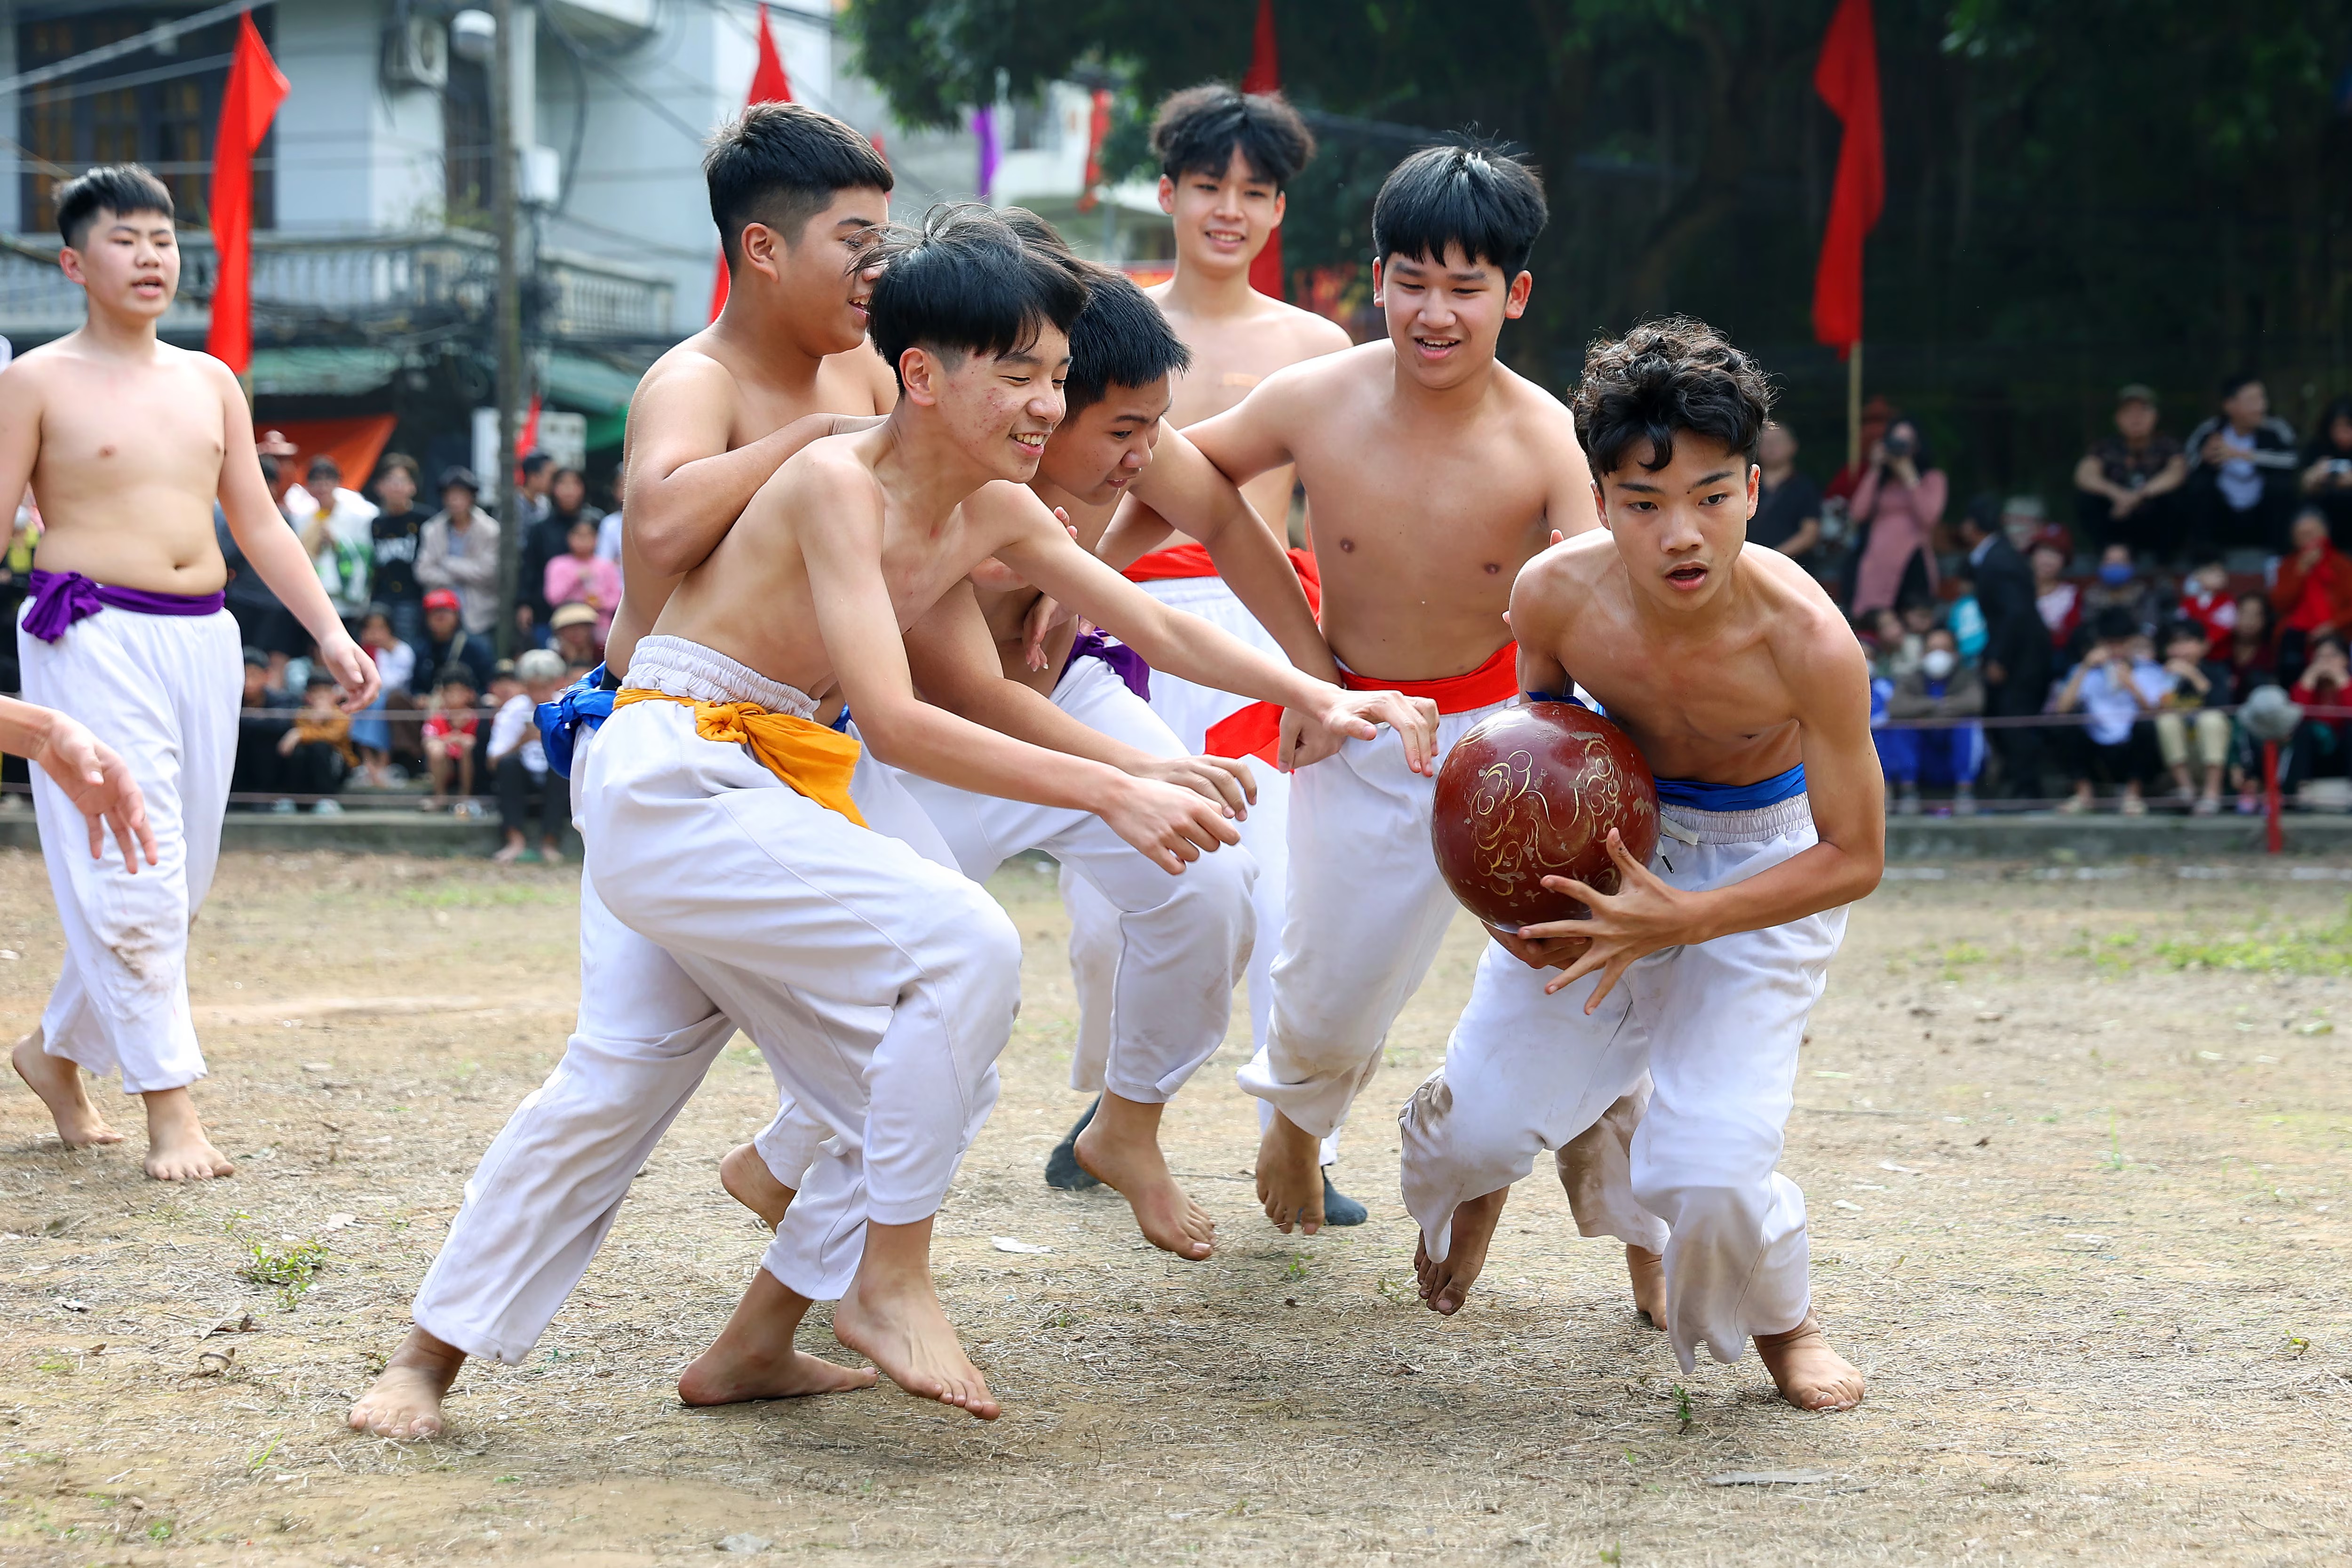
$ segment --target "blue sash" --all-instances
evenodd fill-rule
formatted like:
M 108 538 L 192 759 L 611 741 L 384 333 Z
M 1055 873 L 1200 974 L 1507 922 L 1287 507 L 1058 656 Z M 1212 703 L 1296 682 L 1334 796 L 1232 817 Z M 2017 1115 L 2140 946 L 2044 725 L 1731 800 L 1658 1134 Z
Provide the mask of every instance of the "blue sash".
M 1696 810 L 1720 813 L 1752 811 L 1790 800 L 1807 792 L 1802 763 L 1780 774 L 1744 785 L 1660 778 L 1655 781 L 1660 805 L 1678 805 Z
M 569 779 L 581 724 L 584 724 L 592 733 L 613 713 L 615 689 L 608 686 L 605 667 L 601 664 L 558 694 L 556 698 L 537 707 L 534 712 L 549 766 L 558 776 Z

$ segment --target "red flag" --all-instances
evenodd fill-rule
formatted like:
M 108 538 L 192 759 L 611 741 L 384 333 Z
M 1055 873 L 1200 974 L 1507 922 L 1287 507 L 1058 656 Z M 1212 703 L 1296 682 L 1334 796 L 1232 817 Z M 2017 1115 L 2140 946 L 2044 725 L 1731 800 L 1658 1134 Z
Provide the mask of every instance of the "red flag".
M 249 368 L 251 351 L 250 241 L 252 216 L 251 161 L 289 88 L 247 14 L 242 14 L 215 139 L 209 206 L 217 264 L 205 350 L 241 375 Z
M 1843 359 L 1862 335 L 1864 237 L 1880 217 L 1885 203 L 1884 148 L 1874 24 L 1869 0 L 1842 0 L 1825 37 L 1814 78 L 1815 90 L 1843 122 L 1843 132 L 1832 196 L 1816 276 L 1812 317 L 1817 341 L 1837 346 Z
M 771 32 L 767 5 L 762 4 L 759 6 L 757 36 L 758 58 L 745 106 L 766 102 L 791 102 L 792 95 L 786 70 Z M 723 241 L 715 276 L 709 319 L 715 321 L 724 306 L 730 285 Z
M 1281 89 L 1272 0 L 1259 0 L 1255 29 L 1252 62 L 1241 83 L 1244 93 L 1274 93 Z M 1285 298 L 1281 237 L 1277 228 L 1251 265 L 1250 282 L 1254 289 L 1276 299 Z

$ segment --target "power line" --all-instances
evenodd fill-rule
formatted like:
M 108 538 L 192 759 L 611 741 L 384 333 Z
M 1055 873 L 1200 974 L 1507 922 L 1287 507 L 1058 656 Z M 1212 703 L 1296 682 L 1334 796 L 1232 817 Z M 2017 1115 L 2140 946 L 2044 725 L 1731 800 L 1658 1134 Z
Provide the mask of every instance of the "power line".
M 224 68 L 234 61 L 234 53 L 224 54 L 86 82 L 78 82 L 61 89 L 53 89 L 40 95 L 39 104 L 52 104 L 102 92 L 123 89 L 184 76 Z
M 9 94 L 165 42 L 224 18 L 242 15 L 270 0 L 230 0 L 191 16 L 163 24 L 147 31 L 0 80 L 0 95 Z

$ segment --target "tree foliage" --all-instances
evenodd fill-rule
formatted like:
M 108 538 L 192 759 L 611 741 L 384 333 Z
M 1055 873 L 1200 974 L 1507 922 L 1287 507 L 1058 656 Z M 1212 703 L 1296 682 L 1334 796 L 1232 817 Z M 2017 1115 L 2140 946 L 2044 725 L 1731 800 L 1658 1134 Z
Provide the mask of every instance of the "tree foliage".
M 1926 416 L 1965 484 L 2055 484 L 2121 380 L 2151 380 L 2167 392 L 2177 430 L 2206 405 L 2224 371 L 2257 367 L 2299 424 L 2352 376 L 2352 0 L 1877 0 L 1890 200 L 1868 250 L 1867 359 L 1873 386 Z M 1809 82 L 1833 0 L 1495 0 L 1469 9 L 1428 0 L 1275 0 L 1286 89 L 1315 117 L 1326 151 L 1292 191 L 1285 255 L 1294 272 L 1365 258 L 1370 199 L 1385 169 L 1414 144 L 1471 126 L 1520 147 L 1545 171 L 1555 218 L 1533 265 L 1538 286 L 1528 322 L 1506 342 L 1513 363 L 1557 386 L 1570 381 L 1584 341 L 1667 308 L 1705 315 L 1765 354 L 1790 390 L 1791 412 L 1824 458 L 1841 424 L 1842 372 L 1810 339 L 1809 290 L 1840 134 Z M 1146 10 L 1105 0 L 853 0 L 846 20 L 866 70 L 906 120 L 950 123 L 966 108 L 1076 76 L 1116 83 L 1126 109 L 1112 152 L 1139 156 L 1139 121 L 1163 92 L 1246 66 L 1256 0 L 1192 0 Z

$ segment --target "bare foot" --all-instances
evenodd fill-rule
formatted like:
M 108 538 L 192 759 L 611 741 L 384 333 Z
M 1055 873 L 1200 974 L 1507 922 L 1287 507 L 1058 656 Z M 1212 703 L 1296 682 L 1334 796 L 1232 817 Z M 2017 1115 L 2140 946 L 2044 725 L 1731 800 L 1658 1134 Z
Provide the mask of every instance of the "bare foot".
M 1255 1172 L 1257 1192 L 1267 1215 L 1280 1232 L 1289 1235 L 1295 1223 L 1305 1235 L 1317 1235 L 1324 1223 L 1323 1197 L 1324 1181 L 1319 1163 L 1320 1141 L 1276 1111 L 1263 1134 Z
M 1509 1193 L 1507 1187 L 1458 1205 L 1453 1216 L 1448 1257 L 1441 1262 L 1429 1258 L 1425 1238 L 1417 1244 L 1415 1262 L 1420 1295 L 1431 1310 L 1451 1316 L 1464 1305 L 1475 1281 L 1483 1269 L 1491 1238 Z
M 467 1358 L 464 1353 L 419 1328 L 412 1328 L 383 1370 L 346 1416 L 349 1427 L 380 1436 L 403 1439 L 437 1436 L 445 1433 L 442 1402 Z
M 68 1148 L 120 1142 L 122 1135 L 107 1124 L 88 1097 L 79 1065 L 66 1058 L 49 1056 L 43 1048 L 43 1037 L 37 1029 L 18 1041 L 12 1051 L 12 1062 L 18 1075 L 49 1110 L 60 1139 Z
M 678 1386 L 680 1399 L 689 1406 L 708 1406 L 759 1400 L 808 1396 L 871 1386 L 877 1379 L 874 1369 L 841 1366 L 796 1350 L 793 1341 L 810 1304 L 809 1299 L 787 1289 L 763 1268 L 759 1270 L 718 1340 L 682 1373 Z
M 1082 1169 L 1127 1197 L 1142 1235 L 1157 1247 L 1192 1260 L 1206 1259 L 1213 1251 L 1214 1222 L 1188 1197 L 1169 1171 L 1156 1137 L 1163 1105 L 1133 1101 L 1106 1091 L 1098 1110 L 1075 1141 L 1075 1154 Z
M 797 1194 L 776 1180 L 753 1143 L 745 1143 L 731 1150 L 722 1158 L 719 1173 L 724 1189 L 741 1205 L 751 1211 L 771 1232 L 775 1230 Z
M 884 1374 L 910 1394 L 959 1407 L 983 1420 L 995 1420 L 1003 1412 L 980 1373 L 970 1363 L 937 1298 L 929 1269 L 929 1218 L 911 1225 L 884 1226 L 868 1223 L 865 1253 L 853 1283 L 834 1311 L 835 1334 L 842 1343 L 871 1359 Z
M 1663 1329 L 1666 1326 L 1666 1287 L 1663 1256 L 1629 1244 L 1625 1249 L 1627 1266 L 1636 1310 L 1654 1328 Z
M 183 1088 L 145 1093 L 150 1149 L 144 1163 L 145 1173 L 152 1179 L 163 1181 L 200 1180 L 233 1175 L 236 1168 L 231 1161 L 210 1142 L 198 1119 L 188 1089 Z
M 1801 1409 L 1828 1412 L 1855 1408 L 1864 1398 L 1864 1378 L 1859 1370 L 1830 1348 L 1811 1313 L 1797 1328 L 1781 1334 L 1754 1336 L 1755 1348 L 1783 1397 Z

